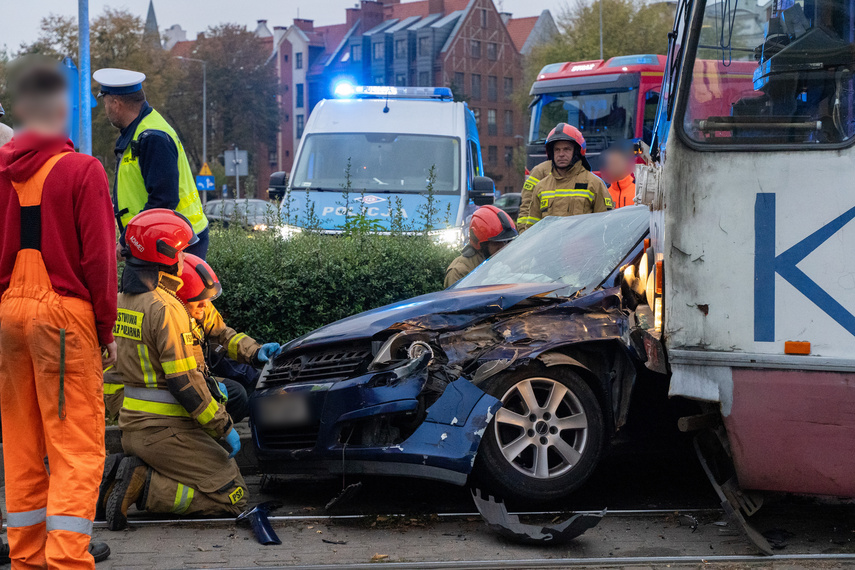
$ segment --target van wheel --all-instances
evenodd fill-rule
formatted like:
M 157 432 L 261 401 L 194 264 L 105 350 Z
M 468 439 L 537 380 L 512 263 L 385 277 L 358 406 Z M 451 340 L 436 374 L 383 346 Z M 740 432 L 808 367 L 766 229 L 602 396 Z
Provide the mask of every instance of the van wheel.
M 599 462 L 604 442 L 605 427 L 601 407 L 592 389 L 572 370 L 560 367 L 548 368 L 539 364 L 533 364 L 522 369 L 498 375 L 485 382 L 483 390 L 502 401 L 503 407 L 499 409 L 484 434 L 473 472 L 476 481 L 500 497 L 530 503 L 546 502 L 564 497 L 584 483 Z

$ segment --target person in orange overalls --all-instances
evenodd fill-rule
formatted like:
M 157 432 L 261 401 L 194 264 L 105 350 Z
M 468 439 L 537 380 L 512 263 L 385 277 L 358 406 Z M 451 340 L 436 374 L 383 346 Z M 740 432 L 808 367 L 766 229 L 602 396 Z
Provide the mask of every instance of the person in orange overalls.
M 617 145 L 607 150 L 603 172 L 607 180 L 612 181 L 608 189 L 615 207 L 618 208 L 634 204 L 636 189 L 634 173 L 635 163 L 635 156 L 631 150 L 621 145 Z
M 22 67 L 11 81 L 18 129 L 14 138 L 0 149 L 0 361 L 0 413 L 2 424 L 7 530 L 12 568 L 94 568 L 93 552 L 103 558 L 107 545 L 90 543 L 97 496 L 104 463 L 104 415 L 102 399 L 102 367 L 116 361 L 116 346 L 111 332 L 116 318 L 117 297 L 114 223 L 106 173 L 95 158 L 75 153 L 65 133 L 68 110 L 66 80 L 55 63 L 32 63 Z

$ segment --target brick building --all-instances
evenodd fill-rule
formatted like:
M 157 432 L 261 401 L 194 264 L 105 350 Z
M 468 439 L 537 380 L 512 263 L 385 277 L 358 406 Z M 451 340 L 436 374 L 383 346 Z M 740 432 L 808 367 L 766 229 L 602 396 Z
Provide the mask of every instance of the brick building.
M 498 12 L 492 0 L 420 0 L 402 3 L 398 0 L 362 0 L 357 6 L 346 9 L 344 24 L 316 27 L 311 20 L 296 19 L 289 28 L 274 28 L 274 54 L 279 80 L 282 123 L 276 150 L 270 153 L 271 169 L 289 170 L 309 113 L 321 98 L 331 97 L 335 84 L 344 79 L 360 84 L 411 86 L 447 86 L 469 103 L 478 121 L 486 173 L 494 179 L 499 191 L 517 191 L 522 183 L 522 173 L 514 169 L 513 152 L 523 144 L 526 118 L 510 97 L 522 80 L 523 54 L 536 43 L 547 39 L 558 31 L 548 10 L 537 17 L 516 19 Z

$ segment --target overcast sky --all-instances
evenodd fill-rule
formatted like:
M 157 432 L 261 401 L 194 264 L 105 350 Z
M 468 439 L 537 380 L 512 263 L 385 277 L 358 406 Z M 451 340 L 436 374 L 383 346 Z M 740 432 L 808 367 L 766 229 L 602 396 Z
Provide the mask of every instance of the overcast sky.
M 188 33 L 188 39 L 195 38 L 197 32 L 202 31 L 209 26 L 227 22 L 236 22 L 254 29 L 257 19 L 266 19 L 271 30 L 276 25 L 289 25 L 293 18 L 298 16 L 315 20 L 317 26 L 344 22 L 344 9 L 359 0 L 154 0 L 155 11 L 161 31 L 178 22 Z M 0 21 L 0 45 L 14 52 L 22 42 L 29 42 L 37 38 L 40 18 L 52 13 L 77 16 L 77 2 L 73 0 L 47 0 L 23 1 L 1 0 Z M 510 12 L 519 17 L 537 15 L 544 9 L 550 9 L 556 17 L 564 4 L 564 0 L 496 0 L 500 9 Z M 90 16 L 94 17 L 102 12 L 105 6 L 113 8 L 124 8 L 145 18 L 149 0 L 90 0 Z

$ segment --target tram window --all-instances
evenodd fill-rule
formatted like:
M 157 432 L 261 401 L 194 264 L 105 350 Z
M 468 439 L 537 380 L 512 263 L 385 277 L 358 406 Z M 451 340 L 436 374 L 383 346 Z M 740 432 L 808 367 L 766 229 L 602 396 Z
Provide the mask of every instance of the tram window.
M 695 142 L 713 145 L 794 145 L 838 144 L 850 141 L 855 134 L 855 0 L 773 0 L 767 4 L 756 2 L 737 3 L 710 0 L 706 5 L 682 122 L 684 133 Z
M 643 125 L 642 140 L 649 145 L 652 139 L 660 96 L 658 92 L 650 91 L 645 94 Z

